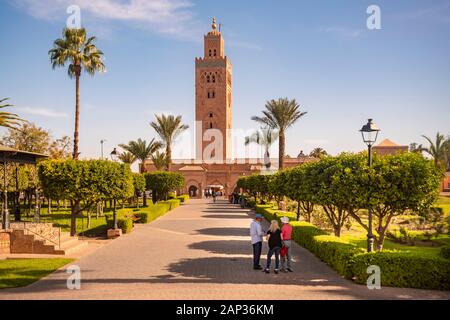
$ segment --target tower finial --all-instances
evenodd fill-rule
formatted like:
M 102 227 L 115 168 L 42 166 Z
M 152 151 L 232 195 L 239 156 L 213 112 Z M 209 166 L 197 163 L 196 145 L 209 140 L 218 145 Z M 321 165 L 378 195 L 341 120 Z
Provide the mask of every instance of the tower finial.
M 213 17 L 212 22 L 212 29 L 215 30 L 217 29 L 217 26 L 215 17 Z

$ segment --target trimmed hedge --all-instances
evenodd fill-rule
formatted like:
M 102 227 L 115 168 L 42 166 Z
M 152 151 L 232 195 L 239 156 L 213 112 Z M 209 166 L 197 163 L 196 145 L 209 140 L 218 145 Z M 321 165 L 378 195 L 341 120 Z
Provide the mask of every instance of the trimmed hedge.
M 296 221 L 297 217 L 296 213 L 280 211 L 282 210 L 273 209 L 273 205 L 256 205 L 256 213 L 262 214 L 268 221 L 275 220 L 276 220 L 280 223 L 281 223 L 280 219 L 284 216 L 289 218 L 290 221 Z
M 139 209 L 139 212 L 135 213 L 139 220 L 137 221 L 140 223 L 147 224 L 170 211 L 170 205 L 168 204 L 164 204 L 158 203 L 148 207 Z
M 379 266 L 381 270 L 381 284 L 385 286 L 418 288 L 425 289 L 450 290 L 450 261 L 439 257 L 428 257 L 422 256 L 408 252 L 378 252 L 376 253 L 367 253 L 356 255 L 353 259 L 353 264 L 352 268 L 354 279 L 357 283 L 365 284 L 368 276 L 366 272 L 368 266 L 373 265 Z
M 450 259 L 450 246 L 445 246 L 440 249 L 440 257 L 444 258 L 445 259 Z
M 180 200 L 181 203 L 185 203 L 186 202 L 190 199 L 189 195 L 181 195 L 176 198 L 176 199 Z
M 174 209 L 180 206 L 181 201 L 178 199 L 172 199 L 165 201 L 161 201 L 156 204 L 167 204 L 169 207 L 169 211 Z
M 133 228 L 133 219 L 130 217 L 121 217 L 117 216 L 117 225 L 119 229 L 121 229 L 123 234 L 126 234 L 131 232 Z M 114 227 L 112 214 L 110 215 L 106 215 L 107 226 L 108 230 Z
M 381 270 L 381 284 L 385 286 L 446 290 L 450 290 L 450 260 L 444 259 L 442 254 L 448 254 L 450 250 L 446 247 L 441 250 L 441 257 L 427 257 L 408 252 L 388 251 L 373 253 L 369 253 L 353 244 L 334 236 L 328 234 L 310 223 L 305 222 L 291 221 L 290 223 L 293 227 L 292 239 L 297 243 L 311 252 L 347 279 L 352 279 L 358 283 L 365 284 L 368 278 L 367 267 L 371 265 L 379 266 Z M 289 214 L 272 209 L 272 205 L 257 205 L 255 210 L 269 220 L 278 219 Z

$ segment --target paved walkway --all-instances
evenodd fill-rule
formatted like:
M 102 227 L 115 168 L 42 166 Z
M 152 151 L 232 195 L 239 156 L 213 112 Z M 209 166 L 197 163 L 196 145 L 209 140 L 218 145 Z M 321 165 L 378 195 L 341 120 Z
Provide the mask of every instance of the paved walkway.
M 80 267 L 82 279 L 81 290 L 67 290 L 66 285 L 67 274 L 64 268 L 25 288 L 0 290 L 0 299 L 184 299 L 364 299 L 450 299 L 450 292 L 389 288 L 373 291 L 342 278 L 306 250 L 296 245 L 293 249 L 295 273 L 274 275 L 252 270 L 252 259 L 248 233 L 248 228 L 252 215 L 248 210 L 244 210 L 220 200 L 215 204 L 205 200 L 190 200 L 189 202 L 148 225 L 137 225 L 133 232 L 118 239 L 81 258 L 73 263 Z M 267 251 L 267 245 L 264 244 L 263 256 Z

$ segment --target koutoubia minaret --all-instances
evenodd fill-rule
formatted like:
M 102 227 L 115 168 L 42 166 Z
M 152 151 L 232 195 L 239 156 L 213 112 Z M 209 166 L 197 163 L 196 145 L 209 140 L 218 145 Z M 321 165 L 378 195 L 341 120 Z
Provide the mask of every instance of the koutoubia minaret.
M 197 125 L 196 132 L 196 160 L 205 160 L 213 158 L 225 161 L 231 159 L 232 100 L 232 65 L 229 59 L 225 55 L 224 40 L 220 32 L 217 28 L 216 20 L 213 17 L 212 30 L 204 36 L 204 57 L 200 58 L 196 58 L 196 77 L 195 81 L 196 95 L 196 121 Z M 218 146 L 216 139 L 219 132 L 221 133 L 223 145 L 221 147 L 222 155 L 216 153 L 221 151 L 211 149 L 212 145 Z

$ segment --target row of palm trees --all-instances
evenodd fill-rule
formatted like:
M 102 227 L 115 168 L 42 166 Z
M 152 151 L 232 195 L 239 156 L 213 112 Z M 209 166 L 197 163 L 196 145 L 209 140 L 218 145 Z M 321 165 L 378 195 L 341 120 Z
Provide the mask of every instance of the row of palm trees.
M 164 169 L 169 171 L 172 160 L 172 147 L 174 142 L 189 126 L 182 123 L 182 116 L 164 115 L 155 115 L 155 120 L 149 124 L 155 130 L 161 141 L 156 141 L 153 138 L 148 144 L 146 140 L 139 139 L 136 141 L 131 141 L 126 144 L 120 144 L 119 146 L 126 151 L 120 155 L 119 158 L 122 162 L 132 165 L 136 160 L 139 160 L 139 171 L 144 173 L 144 164 L 147 159 L 152 159 L 153 163 L 158 170 Z M 164 147 L 166 152 L 160 152 L 159 150 Z
M 265 108 L 262 112 L 262 116 L 255 116 L 251 119 L 262 125 L 261 129 L 250 136 L 246 137 L 245 144 L 256 143 L 264 147 L 265 151 L 264 158 L 265 164 L 267 168 L 271 167 L 269 150 L 272 144 L 278 139 L 279 141 L 279 170 L 283 170 L 284 166 L 286 139 L 286 131 L 296 123 L 300 119 L 305 116 L 308 112 L 301 111 L 300 106 L 295 99 L 280 98 L 277 100 L 271 100 L 266 103 Z

